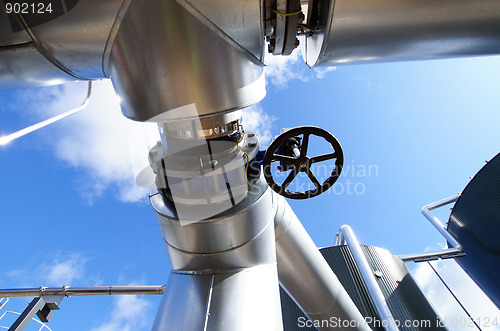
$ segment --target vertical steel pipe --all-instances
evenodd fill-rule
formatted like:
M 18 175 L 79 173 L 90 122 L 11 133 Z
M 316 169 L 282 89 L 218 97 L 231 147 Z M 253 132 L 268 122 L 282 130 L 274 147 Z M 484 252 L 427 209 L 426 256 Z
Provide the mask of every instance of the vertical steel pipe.
M 157 218 L 166 244 L 173 270 L 168 282 L 152 330 L 256 330 L 261 329 L 282 330 L 282 322 L 276 261 L 271 191 L 263 179 L 253 185 L 246 198 L 232 208 L 216 216 L 204 220 L 183 222 L 177 218 L 173 204 L 166 201 L 158 194 L 153 194 L 150 199 L 157 214 Z
M 339 245 L 347 244 L 352 254 L 357 267 L 362 277 L 364 283 L 367 289 L 371 299 L 386 331 L 397 331 L 399 330 L 392 314 L 387 304 L 384 296 L 375 278 L 372 270 L 366 258 L 357 239 L 352 230 L 348 225 L 344 225 L 339 229 L 338 241 Z

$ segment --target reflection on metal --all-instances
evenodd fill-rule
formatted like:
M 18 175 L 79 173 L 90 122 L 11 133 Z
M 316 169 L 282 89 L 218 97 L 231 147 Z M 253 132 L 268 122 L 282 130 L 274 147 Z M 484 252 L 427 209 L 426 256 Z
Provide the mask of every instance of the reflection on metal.
M 93 295 L 134 295 L 157 294 L 163 294 L 164 290 L 164 286 L 102 286 L 76 287 L 65 286 L 60 288 L 52 288 L 48 287 L 32 288 L 6 289 L 0 289 L 0 297 L 23 297 L 46 296 L 64 296 L 68 297 L 72 296 Z
M 438 251 L 421 253 L 400 255 L 401 260 L 419 262 L 432 260 L 453 258 L 465 256 L 464 250 L 462 246 L 446 229 L 439 219 L 431 213 L 431 210 L 456 202 L 460 196 L 458 193 L 457 195 L 443 199 L 427 205 L 422 208 L 422 213 L 430 222 L 443 236 L 451 247 L 450 248 Z
M 35 47 L 34 43 L 31 42 L 13 47 L 0 47 L 0 90 L 17 89 L 61 84 L 71 82 L 77 81 L 77 79 L 60 70 L 56 67 L 42 55 L 38 51 Z
M 48 119 L 30 126 L 18 131 L 8 135 L 0 137 L 0 146 L 5 145 L 14 140 L 37 130 L 56 122 L 74 114 L 78 113 L 80 111 L 85 109 L 89 103 L 92 90 L 92 82 L 89 80 L 88 85 L 87 93 L 86 97 L 81 105 L 77 107 Z
M 288 204 L 284 198 L 273 192 L 273 202 L 275 210 L 275 223 L 276 251 L 279 280 L 282 287 L 293 299 L 311 321 L 329 321 L 332 317 L 342 320 L 355 321 L 357 330 L 370 330 L 365 320 L 349 296 Z M 322 326 L 319 330 L 331 330 L 336 328 Z
M 302 51 L 308 66 L 401 61 L 435 59 L 500 54 L 500 2 L 496 0 L 440 0 L 436 1 L 386 0 L 369 1 L 361 0 L 318 0 L 313 11 L 310 7 L 309 12 L 319 13 L 319 17 L 307 23 L 320 29 L 311 37 L 305 38 Z
M 481 329 L 474 318 L 472 317 L 468 311 L 463 305 L 443 279 L 429 261 L 427 261 L 427 263 L 441 282 L 452 296 L 456 302 L 457 302 L 468 317 L 470 321 L 472 321 L 476 327 L 480 330 L 482 330 Z
M 256 59 L 261 62 L 263 61 L 263 23 L 262 8 L 264 5 L 264 0 L 241 1 L 243 0 L 213 0 L 209 1 L 203 0 L 177 0 L 182 6 L 188 10 L 209 28 L 218 32 L 220 36 L 243 52 L 247 52 Z
M 351 228 L 347 225 L 343 225 L 339 230 L 338 237 L 338 245 L 347 245 L 349 248 L 359 271 L 362 277 L 371 299 L 382 322 L 386 331 L 397 331 L 399 330 L 392 314 L 388 306 L 384 296 L 375 278 L 375 276 L 364 254 L 358 241 Z
M 279 300 L 278 283 L 275 264 L 267 264 L 248 268 L 231 270 L 220 272 L 192 274 L 175 272 L 171 274 L 152 329 L 153 331 L 174 330 L 185 331 L 198 330 L 246 330 L 250 331 L 263 329 L 279 331 L 283 329 L 282 324 Z

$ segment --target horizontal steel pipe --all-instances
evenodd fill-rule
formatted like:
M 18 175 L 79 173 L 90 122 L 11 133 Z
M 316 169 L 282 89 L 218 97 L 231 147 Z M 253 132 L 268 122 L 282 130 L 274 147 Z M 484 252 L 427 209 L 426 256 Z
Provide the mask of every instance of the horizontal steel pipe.
M 420 1 L 406 0 L 319 0 L 317 10 L 307 9 L 312 13 L 318 13 L 318 31 L 311 37 L 306 38 L 303 51 L 308 66 L 404 61 L 451 58 L 500 54 L 500 2 L 496 0 L 424 0 Z M 317 22 L 307 22 L 313 25 Z
M 165 286 L 102 286 L 80 287 L 71 287 L 67 286 L 59 287 L 50 287 L 30 288 L 0 289 L 0 297 L 24 297 L 47 296 L 57 296 L 61 295 L 69 297 L 70 296 L 97 295 L 147 295 L 151 294 L 155 295 L 159 295 L 163 294 Z

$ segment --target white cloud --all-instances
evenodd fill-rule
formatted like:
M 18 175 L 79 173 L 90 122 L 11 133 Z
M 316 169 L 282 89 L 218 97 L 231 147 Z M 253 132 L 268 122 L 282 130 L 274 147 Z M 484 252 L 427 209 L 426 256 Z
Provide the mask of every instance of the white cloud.
M 43 265 L 41 268 L 41 275 L 46 274 L 47 283 L 56 284 L 72 284 L 74 280 L 81 279 L 85 272 L 85 264 L 87 259 L 78 254 L 72 254 L 68 259 L 62 260 L 55 260 L 52 265 Z
M 300 48 L 296 48 L 289 56 L 274 56 L 268 53 L 266 53 L 265 61 L 267 66 L 265 68 L 266 81 L 271 83 L 279 89 L 284 89 L 288 87 L 288 83 L 294 80 L 299 80 L 305 82 L 307 82 L 315 78 L 323 79 L 328 73 L 336 70 L 336 66 L 312 68 L 314 69 L 308 69 L 302 58 L 302 54 Z
M 306 82 L 311 78 L 307 71 L 308 70 L 306 66 L 303 62 L 301 54 L 299 49 L 295 49 L 290 56 L 276 56 L 266 53 L 265 61 L 267 66 L 265 68 L 266 81 L 271 83 L 279 89 L 285 89 L 290 81 L 295 80 L 300 80 Z
M 32 263 L 26 268 L 9 272 L 7 276 L 16 281 L 19 285 L 28 287 L 49 286 L 59 287 L 65 285 L 74 285 L 75 282 L 84 281 L 89 285 L 88 283 L 96 284 L 100 283 L 99 277 L 95 275 L 88 275 L 85 269 L 86 264 L 88 260 L 82 253 L 68 253 L 56 252 L 52 258 L 46 260 L 41 264 L 36 264 Z
M 271 142 L 272 136 L 272 128 L 273 124 L 278 118 L 274 116 L 268 114 L 264 111 L 260 105 L 254 105 L 243 110 L 242 121 L 242 125 L 244 126 L 245 130 L 253 132 L 257 135 L 261 144 L 267 144 Z
M 156 131 L 156 125 L 148 123 L 139 123 L 126 119 L 121 113 L 119 105 L 112 86 L 109 81 L 94 82 L 94 88 L 89 106 L 83 111 L 64 120 L 59 124 L 45 131 L 47 140 L 53 147 L 56 157 L 76 168 L 84 169 L 86 176 L 79 179 L 79 184 L 82 189 L 82 194 L 91 204 L 95 197 L 99 196 L 109 189 L 113 189 L 119 200 L 126 202 L 135 202 L 143 200 L 147 197 L 148 189 L 136 185 L 132 164 L 142 164 L 147 163 L 148 147 L 130 149 L 129 136 L 138 130 Z M 56 98 L 46 98 L 47 102 L 43 102 L 39 112 L 45 117 L 59 113 L 68 108 L 68 104 L 74 104 L 82 100 L 85 93 L 86 84 L 71 84 L 53 88 L 47 92 L 50 95 L 57 91 Z
M 320 79 L 326 77 L 327 73 L 336 70 L 336 66 L 329 66 L 331 67 L 316 68 L 314 69 L 316 73 L 316 77 Z
M 439 260 L 441 261 L 431 262 L 433 266 L 465 307 L 474 319 L 479 319 L 484 323 L 488 317 L 489 320 L 497 317 L 500 324 L 500 312 L 496 307 L 461 268 L 454 260 Z M 432 270 L 427 263 L 419 263 L 416 267 L 413 276 L 442 319 L 450 330 L 469 330 L 476 329 L 472 322 L 466 319 L 468 317 Z M 484 324 L 479 326 L 484 330 L 498 330 L 494 325 L 488 326 Z
M 109 315 L 110 319 L 97 327 L 90 330 L 93 331 L 129 331 L 141 329 L 149 324 L 152 316 L 152 312 L 154 308 L 152 304 L 145 299 L 134 295 L 121 295 L 114 298 L 113 308 Z

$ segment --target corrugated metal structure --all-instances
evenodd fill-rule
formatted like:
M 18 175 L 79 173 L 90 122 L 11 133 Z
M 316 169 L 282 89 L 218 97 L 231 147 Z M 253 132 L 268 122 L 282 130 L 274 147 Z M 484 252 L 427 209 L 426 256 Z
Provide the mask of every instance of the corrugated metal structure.
M 456 262 L 465 270 L 500 309 L 500 284 L 498 277 L 500 270 L 500 242 L 499 238 L 500 232 L 500 153 L 493 157 L 473 178 L 466 187 L 453 208 L 448 225 L 448 230 L 460 243 L 464 248 L 467 257 L 457 258 Z
M 375 276 L 389 307 L 400 330 L 443 330 L 438 316 L 413 279 L 404 263 L 396 256 L 384 249 L 370 246 L 362 246 L 363 251 Z M 322 254 L 354 302 L 373 330 L 383 330 L 382 323 L 378 318 L 374 307 L 348 246 L 343 245 L 324 248 L 320 250 Z M 285 292 L 281 290 L 281 300 L 284 331 L 303 330 L 316 330 L 305 316 Z M 342 322 L 334 318 L 323 323 L 332 329 L 337 329 L 342 326 Z

